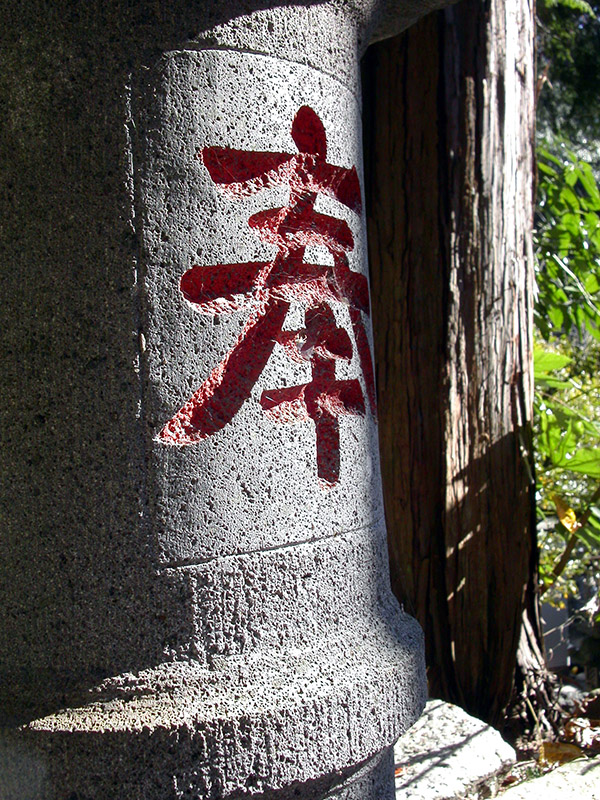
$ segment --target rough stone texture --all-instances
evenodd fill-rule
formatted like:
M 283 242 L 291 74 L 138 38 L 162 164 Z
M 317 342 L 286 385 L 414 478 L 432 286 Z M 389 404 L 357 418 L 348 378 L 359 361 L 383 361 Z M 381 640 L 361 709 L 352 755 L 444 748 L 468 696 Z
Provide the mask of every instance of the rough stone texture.
M 188 447 L 169 447 L 159 440 L 161 429 L 231 348 L 248 312 L 202 316 L 184 300 L 178 283 L 189 267 L 270 259 L 276 251 L 247 226 L 250 215 L 288 203 L 285 185 L 233 198 L 219 191 L 197 153 L 207 147 L 297 153 L 290 127 L 299 108 L 308 104 L 324 123 L 330 164 L 362 173 L 357 74 L 358 41 L 375 22 L 376 4 L 184 3 L 28 3 L 6 3 L 0 69 L 0 95 L 7 113 L 0 140 L 3 219 L 2 397 L 0 648 L 0 796 L 9 800 L 164 800 L 168 798 L 331 797 L 380 800 L 390 794 L 389 746 L 418 715 L 424 702 L 423 648 L 418 625 L 399 610 L 389 591 L 374 417 L 369 410 L 340 418 L 340 480 L 319 484 L 313 421 L 284 426 L 267 417 L 260 406 L 261 392 L 309 380 L 309 369 L 275 349 L 250 396 L 229 424 L 213 436 Z M 347 257 L 354 275 L 367 275 L 364 217 L 340 201 L 320 195 L 315 210 L 347 224 L 354 240 Z M 359 381 L 362 395 L 369 394 L 345 302 L 328 302 L 336 326 L 349 332 L 353 356 L 337 366 L 336 379 Z M 317 264 L 330 264 L 327 248 L 309 245 L 305 256 Z M 302 304 L 291 304 L 285 329 L 304 325 Z M 394 5 L 412 19 L 417 3 Z
M 536 800 L 541 797 L 545 800 L 600 800 L 600 758 L 589 760 L 579 760 L 563 765 L 544 775 L 510 788 L 503 792 L 500 797 L 506 800 Z
M 399 739 L 395 746 L 395 768 L 402 771 L 396 777 L 396 800 L 459 800 L 475 792 L 477 786 L 516 760 L 515 750 L 503 740 L 498 732 L 483 722 L 469 715 L 457 706 L 438 700 L 429 700 L 424 713 L 411 729 Z
M 142 107 L 134 126 L 140 142 L 139 185 L 145 267 L 142 277 L 148 320 L 144 330 L 149 391 L 144 400 L 148 424 L 158 433 L 166 421 L 184 404 L 235 342 L 253 307 L 216 315 L 201 314 L 180 295 L 179 280 L 192 265 L 232 264 L 232 275 L 245 262 L 269 261 L 278 252 L 273 244 L 263 242 L 247 222 L 253 213 L 286 205 L 290 189 L 285 184 L 239 198 L 218 190 L 196 152 L 214 144 L 243 151 L 298 152 L 290 133 L 297 109 L 309 104 L 323 121 L 327 137 L 327 160 L 336 165 L 362 168 L 359 111 L 354 95 L 320 72 L 271 58 L 233 52 L 203 51 L 168 53 L 145 78 L 135 105 Z M 312 423 L 279 424 L 268 417 L 259 404 L 262 391 L 310 382 L 311 364 L 293 362 L 283 347 L 275 348 L 249 398 L 226 427 L 197 445 L 178 448 L 153 440 L 150 471 L 156 483 L 148 488 L 152 519 L 156 521 L 157 558 L 164 566 L 197 563 L 219 556 L 253 552 L 381 525 L 383 518 L 379 480 L 376 431 L 373 415 L 344 417 L 340 482 L 325 492 L 316 477 L 315 435 Z M 364 218 L 332 198 L 319 194 L 317 209 L 347 223 L 355 240 L 348 259 L 353 272 L 367 273 Z M 356 345 L 350 362 L 338 362 L 335 375 L 340 379 L 362 376 Z M 292 330 L 303 327 L 305 303 L 293 301 L 283 327 Z M 307 247 L 304 261 L 311 263 L 334 263 L 325 247 Z M 352 331 L 348 306 L 337 302 L 332 308 L 341 326 Z
M 209 9 L 205 29 L 195 40 L 200 45 L 274 55 L 283 59 L 308 65 L 337 78 L 354 91 L 359 92 L 358 62 L 371 42 L 399 33 L 425 14 L 456 0 L 337 0 L 328 3 L 306 0 L 282 7 L 281 3 L 264 1 L 254 3 L 248 2 L 222 4 L 218 3 Z M 245 8 L 249 13 L 243 14 L 230 11 L 236 6 Z
M 89 703 L 36 720 L 3 743 L 2 797 L 8 800 L 42 800 L 76 796 L 90 799 L 126 796 L 131 799 L 196 797 L 200 798 L 243 797 L 305 781 L 314 781 L 335 771 L 322 791 L 336 785 L 365 755 L 380 751 L 380 741 L 393 739 L 399 715 L 410 713 L 418 701 L 413 688 L 419 685 L 419 674 L 398 670 L 398 661 L 406 658 L 407 652 L 390 652 L 389 641 L 395 634 L 378 629 L 373 636 L 363 631 L 364 646 L 348 651 L 348 642 L 320 642 L 318 652 L 292 650 L 248 658 L 215 660 L 211 669 L 201 669 L 191 663 L 171 663 L 144 673 L 113 678 L 90 693 Z M 297 788 L 290 796 L 305 797 Z M 10 783 L 19 775 L 17 787 Z

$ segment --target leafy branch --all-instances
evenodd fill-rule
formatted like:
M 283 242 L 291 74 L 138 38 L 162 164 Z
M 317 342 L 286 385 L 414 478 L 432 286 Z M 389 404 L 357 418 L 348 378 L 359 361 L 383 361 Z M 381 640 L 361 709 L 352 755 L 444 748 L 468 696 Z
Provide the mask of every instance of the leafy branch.
M 578 157 L 571 145 L 561 140 L 552 140 L 538 150 L 538 202 L 535 233 L 537 294 L 534 316 L 539 339 L 534 350 L 534 424 L 538 502 L 538 514 L 547 521 L 540 530 L 541 564 L 541 594 L 547 593 L 556 602 L 561 602 L 557 590 L 559 580 L 565 586 L 588 567 L 600 552 L 600 382 L 600 193 L 591 165 Z M 572 506 L 584 509 L 577 515 Z

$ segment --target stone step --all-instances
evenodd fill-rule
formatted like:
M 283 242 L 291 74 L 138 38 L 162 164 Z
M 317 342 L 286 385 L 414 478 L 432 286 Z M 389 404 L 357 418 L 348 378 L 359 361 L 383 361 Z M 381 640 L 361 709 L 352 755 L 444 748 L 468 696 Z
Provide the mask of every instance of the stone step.
M 538 798 L 545 800 L 600 800 L 600 758 L 580 759 L 561 766 L 554 770 L 543 775 L 510 788 L 500 794 L 501 800 L 538 800 Z
M 503 740 L 499 732 L 480 720 L 470 716 L 459 707 L 439 700 L 430 700 L 418 722 L 399 739 L 395 746 L 396 800 L 470 800 L 479 796 L 479 786 L 491 784 L 491 792 L 495 791 L 500 778 L 516 760 L 515 750 Z

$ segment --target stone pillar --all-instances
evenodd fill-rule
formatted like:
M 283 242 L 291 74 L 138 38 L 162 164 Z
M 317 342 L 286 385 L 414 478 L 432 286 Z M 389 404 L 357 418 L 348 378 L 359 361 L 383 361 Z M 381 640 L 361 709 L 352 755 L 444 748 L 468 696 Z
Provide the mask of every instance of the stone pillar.
M 399 609 L 390 591 L 378 462 L 362 187 L 358 54 L 370 37 L 387 32 L 386 13 L 401 27 L 434 4 L 357 2 L 281 4 L 267 2 L 83 4 L 63 0 L 52 7 L 13 3 L 2 54 L 3 136 L 2 195 L 4 208 L 2 358 L 2 514 L 0 608 L 0 796 L 9 800 L 165 800 L 169 798 L 339 798 L 377 800 L 394 797 L 390 745 L 420 714 L 426 693 L 419 626 Z

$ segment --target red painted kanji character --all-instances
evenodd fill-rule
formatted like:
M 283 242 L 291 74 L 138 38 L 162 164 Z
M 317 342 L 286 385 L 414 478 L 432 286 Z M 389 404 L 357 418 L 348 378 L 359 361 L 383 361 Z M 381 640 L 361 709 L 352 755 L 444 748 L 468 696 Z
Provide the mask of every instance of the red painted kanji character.
M 228 424 L 247 398 L 278 342 L 292 359 L 311 362 L 312 380 L 306 384 L 263 392 L 260 402 L 266 413 L 278 422 L 312 418 L 316 426 L 318 475 L 326 484 L 335 484 L 339 475 L 339 441 L 338 416 L 364 414 L 365 408 L 359 380 L 336 380 L 335 360 L 352 358 L 352 345 L 346 331 L 338 327 L 328 302 L 337 301 L 348 306 L 371 409 L 375 413 L 375 395 L 371 355 L 361 314 L 369 314 L 367 278 L 349 269 L 347 254 L 355 246 L 347 222 L 313 210 L 318 193 L 330 195 L 359 214 L 361 209 L 360 189 L 356 170 L 330 165 L 326 160 L 326 134 L 320 118 L 306 105 L 299 110 L 292 124 L 292 135 L 299 154 L 238 151 L 221 147 L 205 147 L 199 154 L 213 181 L 225 192 L 237 198 L 283 183 L 291 188 L 288 206 L 255 213 L 248 222 L 263 240 L 277 246 L 277 254 L 272 261 L 210 266 L 194 266 L 181 277 L 180 288 L 185 298 L 201 313 L 212 315 L 230 312 L 249 305 L 252 312 L 236 343 L 193 396 L 162 429 L 158 438 L 166 444 L 187 445 L 208 437 Z M 292 299 L 306 306 L 305 329 L 298 331 L 282 330 Z M 305 248 L 310 245 L 324 245 L 333 256 L 334 266 L 304 263 Z

